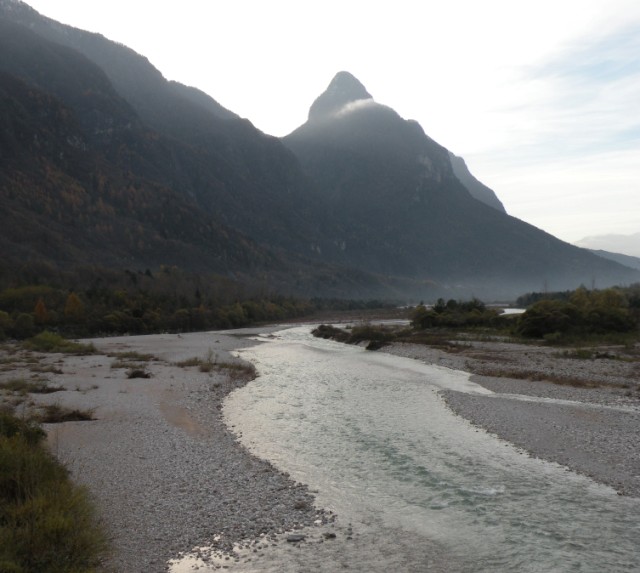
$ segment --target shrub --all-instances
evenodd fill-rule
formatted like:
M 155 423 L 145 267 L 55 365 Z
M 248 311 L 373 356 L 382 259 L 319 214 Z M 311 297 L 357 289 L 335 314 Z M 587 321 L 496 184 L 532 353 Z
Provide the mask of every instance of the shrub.
M 28 420 L 21 419 L 8 412 L 0 411 L 0 438 L 11 438 L 15 436 L 21 436 L 28 444 L 33 445 L 37 444 L 47 435 L 40 426 Z
M 42 423 L 48 423 L 52 424 L 73 421 L 90 421 L 95 419 L 93 415 L 94 410 L 85 410 L 73 409 L 61 406 L 58 404 L 52 404 L 43 407 L 38 419 Z
M 483 302 L 475 298 L 468 301 L 458 301 L 451 299 L 446 302 L 441 299 L 430 309 L 421 304 L 414 309 L 411 318 L 411 323 L 414 328 L 420 330 L 436 327 L 501 327 L 507 325 L 507 319 L 500 315 L 499 311 L 492 309 L 487 309 Z
M 44 331 L 30 339 L 24 343 L 25 347 L 35 351 L 64 353 L 75 354 L 92 354 L 96 352 L 94 344 L 85 344 L 72 341 L 65 338 L 55 333 L 48 331 Z
M 129 370 L 126 375 L 128 379 L 147 379 L 151 378 L 151 374 L 147 371 L 143 369 L 136 368 L 136 369 Z
M 104 533 L 97 524 L 96 516 L 85 489 L 76 486 L 69 480 L 68 471 L 41 445 L 45 433 L 35 426 L 6 413 L 0 413 L 0 571 L 27 573 L 56 573 L 89 572 L 99 565 L 100 559 L 106 548 Z
M 349 334 L 343 330 L 335 327 L 331 325 L 322 324 L 316 328 L 312 332 L 313 336 L 320 338 L 327 339 L 332 339 L 341 342 L 347 342 L 349 338 Z
M 29 393 L 46 394 L 65 390 L 62 386 L 49 386 L 46 382 L 40 381 L 31 381 L 20 378 L 0 382 L 0 390 L 25 394 Z
M 517 333 L 527 337 L 541 337 L 550 342 L 557 342 L 568 336 L 585 336 L 628 332 L 637 327 L 637 320 L 630 309 L 627 300 L 618 289 L 608 289 L 601 291 L 589 291 L 580 287 L 569 296 L 569 300 L 543 300 L 533 304 L 518 320 Z

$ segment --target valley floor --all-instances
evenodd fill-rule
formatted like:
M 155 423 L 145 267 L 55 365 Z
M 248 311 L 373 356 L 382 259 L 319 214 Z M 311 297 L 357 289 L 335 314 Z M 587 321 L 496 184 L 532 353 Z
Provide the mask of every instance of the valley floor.
M 333 528 L 332 518 L 314 508 L 311 492 L 245 451 L 223 422 L 220 412 L 223 397 L 248 379 L 229 365 L 238 362 L 229 352 L 255 342 L 231 333 L 198 333 L 95 339 L 98 354 L 86 356 L 20 354 L 3 351 L 0 381 L 18 377 L 46 379 L 64 389 L 56 393 L 31 395 L 25 400 L 5 392 L 1 398 L 26 411 L 47 403 L 93 411 L 94 421 L 46 425 L 52 450 L 67 464 L 75 480 L 86 485 L 94 496 L 111 537 L 113 554 L 106 566 L 106 571 L 165 572 L 167 560 L 217 537 L 215 550 L 230 550 L 237 539 L 260 539 L 251 547 L 259 556 L 261 549 L 284 540 L 287 531 L 319 523 L 318 542 Z M 471 341 L 450 352 L 412 344 L 394 344 L 383 351 L 474 373 L 472 379 L 495 393 L 487 397 L 445 391 L 444 399 L 455 412 L 533 455 L 564 465 L 615 488 L 619 493 L 640 497 L 640 362 L 632 357 L 570 358 L 547 347 Z M 183 362 L 194 357 L 218 365 L 208 372 Z M 150 378 L 128 378 L 135 368 L 148 372 Z
M 640 497 L 640 452 L 636 446 L 640 441 L 640 357 L 636 350 L 630 352 L 618 348 L 600 349 L 592 354 L 601 358 L 582 358 L 579 350 L 496 342 L 469 341 L 448 352 L 421 345 L 397 343 L 384 348 L 386 352 L 473 373 L 471 380 L 494 392 L 489 397 L 448 391 L 443 393 L 445 400 L 452 410 L 495 435 L 516 445 L 534 456 L 558 463 L 612 487 L 621 494 Z

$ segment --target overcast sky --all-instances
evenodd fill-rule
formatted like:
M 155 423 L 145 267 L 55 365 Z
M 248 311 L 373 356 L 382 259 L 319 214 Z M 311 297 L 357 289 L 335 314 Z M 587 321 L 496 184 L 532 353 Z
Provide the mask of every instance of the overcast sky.
M 640 2 L 636 0 L 389 0 L 182 0 L 176 2 L 137 0 L 26 0 L 36 10 L 59 21 L 102 34 L 145 55 L 167 77 L 199 88 L 270 135 L 285 135 L 305 121 L 309 106 L 340 69 L 352 72 L 378 102 L 389 105 L 404 117 L 417 120 L 429 136 L 466 160 L 473 174 L 496 192 L 509 213 L 572 243 L 589 235 L 638 233 L 640 229 Z

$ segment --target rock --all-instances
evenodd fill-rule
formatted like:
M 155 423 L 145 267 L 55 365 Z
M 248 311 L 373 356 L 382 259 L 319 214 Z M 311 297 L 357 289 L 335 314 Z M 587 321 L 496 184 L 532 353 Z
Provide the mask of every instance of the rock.
M 336 538 L 336 534 L 332 532 L 325 532 L 322 536 L 326 539 L 334 539 Z

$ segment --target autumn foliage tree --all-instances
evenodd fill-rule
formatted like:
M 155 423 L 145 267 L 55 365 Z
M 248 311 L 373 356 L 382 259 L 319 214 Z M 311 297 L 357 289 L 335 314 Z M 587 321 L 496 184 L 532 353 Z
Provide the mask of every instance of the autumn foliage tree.
M 34 309 L 34 317 L 36 325 L 44 325 L 48 322 L 49 316 L 44 300 L 41 298 L 39 298 Z
M 65 318 L 72 322 L 76 322 L 81 321 L 84 315 L 84 305 L 78 296 L 75 292 L 71 292 L 68 296 L 65 303 L 64 310 L 64 314 Z
M 628 332 L 638 328 L 637 318 L 632 311 L 624 291 L 614 288 L 590 291 L 584 288 L 579 288 L 571 294 L 567 300 L 542 300 L 534 304 L 520 317 L 517 330 L 519 334 L 529 337 L 547 337 L 551 336 L 604 334 L 612 332 Z

